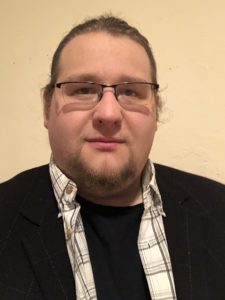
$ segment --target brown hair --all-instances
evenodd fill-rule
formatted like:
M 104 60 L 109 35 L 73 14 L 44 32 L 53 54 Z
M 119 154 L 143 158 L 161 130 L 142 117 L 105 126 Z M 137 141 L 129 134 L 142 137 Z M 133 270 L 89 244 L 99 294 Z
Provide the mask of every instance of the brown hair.
M 58 70 L 60 57 L 63 49 L 72 39 L 81 34 L 100 31 L 104 31 L 110 34 L 115 36 L 119 35 L 123 35 L 128 37 L 142 46 L 145 50 L 149 58 L 150 63 L 152 72 L 151 76 L 154 83 L 157 83 L 157 68 L 155 60 L 151 48 L 147 39 L 134 27 L 130 26 L 127 22 L 120 18 L 116 17 L 112 15 L 102 15 L 96 18 L 89 19 L 71 29 L 60 42 L 53 56 L 51 67 L 50 81 L 43 89 L 44 93 L 44 97 L 45 105 L 48 107 L 51 101 L 53 90 L 53 86 L 56 82 L 58 74 Z M 159 95 L 156 95 L 156 97 L 158 112 L 161 107 L 161 103 Z

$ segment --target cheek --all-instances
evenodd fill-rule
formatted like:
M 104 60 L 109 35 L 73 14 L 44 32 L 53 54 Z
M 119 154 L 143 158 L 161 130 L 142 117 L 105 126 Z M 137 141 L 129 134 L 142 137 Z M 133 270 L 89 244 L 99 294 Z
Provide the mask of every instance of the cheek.
M 78 145 L 81 138 L 82 128 L 84 125 L 81 118 L 80 118 L 79 114 L 71 113 L 62 113 L 62 112 L 58 114 L 54 113 L 50 115 L 48 123 L 49 138 L 51 146 L 53 152 L 58 151 L 62 151 L 60 152 L 67 153 L 73 151 Z
M 134 128 L 133 129 L 129 129 L 133 131 L 133 146 L 138 155 L 142 155 L 145 157 L 149 155 L 157 127 L 156 117 L 155 113 L 147 116 L 140 116 L 139 120 L 136 120 L 135 124 L 137 125 L 132 127 Z
M 87 113 L 83 111 L 75 111 L 74 109 L 70 108 L 70 110 L 67 106 L 63 106 L 59 104 L 60 101 L 56 101 L 59 99 L 55 99 L 54 105 L 52 105 L 49 116 L 48 125 L 48 129 L 53 133 L 60 138 L 64 139 L 65 138 L 70 138 L 74 139 L 81 131 L 82 127 L 84 127 L 87 122 L 88 118 Z
M 148 151 L 148 154 L 150 150 L 153 142 L 156 130 L 156 122 L 153 122 L 148 125 L 150 126 L 146 126 L 145 129 L 143 125 L 143 131 L 140 131 L 140 140 L 141 138 L 140 144 L 141 144 L 144 150 L 145 148 L 147 153 Z

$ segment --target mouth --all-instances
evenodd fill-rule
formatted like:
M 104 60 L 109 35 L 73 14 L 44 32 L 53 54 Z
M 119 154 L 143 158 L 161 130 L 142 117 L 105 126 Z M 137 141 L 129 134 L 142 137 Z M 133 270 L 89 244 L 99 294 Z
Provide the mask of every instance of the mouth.
M 96 138 L 94 138 L 86 139 L 86 142 L 92 147 L 98 150 L 105 151 L 112 151 L 117 149 L 120 145 L 125 143 L 125 141 L 121 139 L 114 138 L 98 137 Z

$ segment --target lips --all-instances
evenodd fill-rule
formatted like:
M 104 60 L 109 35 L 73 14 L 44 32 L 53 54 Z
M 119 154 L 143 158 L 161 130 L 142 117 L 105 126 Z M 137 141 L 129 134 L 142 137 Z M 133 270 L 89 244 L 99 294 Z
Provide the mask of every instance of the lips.
M 122 139 L 116 138 L 99 137 L 98 137 L 94 138 L 87 139 L 88 142 L 95 142 L 110 143 L 123 143 L 124 141 Z
M 117 138 L 98 137 L 97 137 L 95 138 L 86 139 L 86 142 L 91 146 L 96 149 L 106 151 L 112 151 L 117 149 L 121 144 L 125 143 L 125 141 L 121 139 Z

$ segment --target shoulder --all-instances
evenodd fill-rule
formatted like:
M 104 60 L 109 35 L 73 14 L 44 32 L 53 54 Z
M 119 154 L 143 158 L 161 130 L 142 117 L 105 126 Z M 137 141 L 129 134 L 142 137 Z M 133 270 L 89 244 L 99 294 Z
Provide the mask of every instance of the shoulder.
M 174 168 L 158 164 L 154 164 L 156 171 L 156 177 L 160 180 L 166 181 L 170 184 L 174 185 L 175 184 L 181 185 L 186 184 L 184 185 L 188 188 L 189 187 L 194 189 L 195 187 L 207 189 L 211 189 L 213 188 L 218 189 L 222 191 L 225 191 L 225 185 L 209 178 L 198 175 L 184 171 Z
M 173 197 L 178 199 L 177 195 L 181 196 L 182 194 L 189 196 L 189 198 L 193 199 L 201 205 L 210 209 L 216 209 L 217 211 L 221 208 L 225 212 L 225 185 L 214 180 L 201 176 L 183 171 L 170 167 L 157 164 L 154 164 L 156 171 L 156 179 L 161 193 L 161 189 L 165 198 L 168 193 Z
M 41 180 L 49 180 L 48 165 L 44 165 L 33 169 L 27 170 L 4 182 L 0 184 L 0 217 L 4 219 L 6 216 L 13 215 L 13 213 L 18 211 L 23 203 L 32 193 L 35 189 L 36 184 Z
M 48 165 L 44 165 L 42 166 L 23 171 L 12 178 L 2 183 L 0 183 L 0 198 L 2 194 L 17 192 L 21 191 L 24 189 L 26 190 L 35 183 L 35 180 L 41 176 L 49 174 L 48 173 Z
M 4 241 L 5 238 L 10 229 L 16 221 L 20 214 L 22 210 L 26 200 L 30 200 L 34 194 L 38 192 L 39 186 L 40 181 L 47 181 L 47 186 L 50 179 L 48 169 L 48 165 L 43 166 L 27 170 L 17 175 L 11 179 L 5 182 L 0 184 L 0 241 Z

